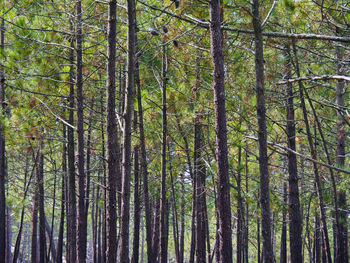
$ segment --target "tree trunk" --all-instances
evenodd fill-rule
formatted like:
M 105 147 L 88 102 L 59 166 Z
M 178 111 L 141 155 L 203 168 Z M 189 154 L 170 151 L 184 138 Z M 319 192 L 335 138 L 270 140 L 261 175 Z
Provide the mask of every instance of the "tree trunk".
M 6 174 L 5 167 L 5 140 L 3 132 L 3 128 L 0 124 L 0 227 L 0 243 L 0 261 L 5 262 L 6 254 L 6 226 L 6 211 L 5 188 L 5 178 Z M 5 105 L 5 78 L 3 66 L 1 64 L 0 69 L 0 100 L 1 106 L 0 106 L 4 111 Z M 1 30 L 0 45 L 1 43 L 0 51 L 2 56 L 4 56 L 4 51 L 5 45 L 4 41 L 5 35 L 5 27 L 4 20 L 2 17 L 1 22 Z
M 348 262 L 348 238 L 347 217 L 346 190 L 339 190 L 338 194 L 339 216 L 339 223 L 338 228 L 336 233 L 337 235 L 337 248 L 335 260 L 335 263 Z M 337 80 L 336 103 L 338 108 L 337 115 L 337 139 L 336 158 L 336 162 L 339 167 L 344 167 L 345 163 L 345 129 L 344 96 L 345 91 L 344 86 L 344 80 Z M 344 51 L 341 45 L 336 44 L 336 55 L 338 63 L 337 66 L 337 74 L 341 75 L 345 73 L 344 66 L 345 68 L 345 62 L 343 59 L 343 55 Z M 338 173 L 337 178 L 338 183 L 341 178 L 341 174 Z M 339 28 L 337 28 L 335 33 L 339 34 L 341 33 Z
M 37 177 L 38 195 L 39 217 L 39 232 L 40 258 L 40 263 L 44 263 L 47 262 L 47 250 L 46 243 L 45 226 L 45 222 L 44 201 L 44 155 L 40 152 L 39 159 L 39 163 L 37 169 Z
M 67 199 L 66 196 L 66 192 L 67 170 L 67 153 L 66 136 L 67 138 L 66 131 L 66 127 L 67 126 L 63 125 L 63 139 L 64 139 L 62 151 L 62 188 L 61 199 L 62 197 L 61 206 L 61 211 L 59 229 L 57 245 L 57 252 L 56 257 L 54 261 L 56 263 L 62 263 L 63 249 L 64 224 L 65 210 L 65 204 Z
M 320 224 L 318 214 L 316 214 L 315 217 L 315 221 L 314 238 L 314 250 L 313 254 L 314 254 L 313 258 L 313 262 L 316 263 L 321 263 L 321 241 Z
M 224 64 L 222 48 L 222 38 L 219 0 L 210 0 L 209 5 L 210 21 L 211 55 L 213 67 L 213 85 L 214 93 L 215 121 L 216 143 L 216 152 L 218 184 L 218 202 L 219 236 L 220 244 L 219 248 L 220 254 L 220 261 L 228 263 L 232 262 L 231 212 L 230 199 L 230 192 L 228 168 L 227 147 L 227 137 L 226 116 L 225 99 L 224 76 Z
M 280 256 L 280 263 L 287 263 L 287 216 L 286 209 L 283 208 L 282 221 L 281 241 Z M 287 185 L 284 181 L 283 186 L 283 205 L 286 206 L 288 201 L 287 196 Z
M 117 135 L 117 128 L 115 107 L 116 107 L 115 101 L 116 83 L 115 85 L 116 53 L 116 0 L 110 0 L 108 6 L 108 32 L 107 61 L 107 96 L 106 100 L 107 108 L 107 119 L 106 123 L 107 131 L 107 181 L 108 179 L 107 209 L 107 263 L 116 263 L 117 254 L 116 256 L 117 249 L 117 235 L 116 231 L 117 209 L 116 195 L 117 181 L 117 146 L 118 142 Z
M 185 206 L 185 187 L 184 176 L 185 175 L 181 174 L 181 202 L 180 219 L 180 223 L 181 227 L 180 228 L 179 255 L 179 259 L 178 263 L 183 263 L 184 259 L 184 244 L 185 226 L 185 210 L 184 212 Z
M 25 205 L 23 205 L 21 213 L 20 223 L 14 249 L 13 258 L 13 263 L 17 263 L 17 259 L 19 258 L 21 241 L 22 237 L 22 234 L 24 226 L 24 225 Z M 25 201 L 27 192 L 26 190 L 27 188 L 27 181 L 29 164 L 29 160 L 30 159 L 26 158 L 26 164 L 24 178 L 24 182 L 23 189 L 24 193 L 23 197 L 23 201 Z M 30 181 L 28 184 L 29 185 Z
M 82 69 L 83 65 L 82 60 L 82 44 L 83 40 L 82 25 L 82 13 L 81 0 L 75 0 L 76 6 L 76 80 L 77 102 L 77 135 L 78 173 L 78 207 L 77 230 L 77 261 L 80 263 L 86 262 L 87 229 L 87 214 L 85 210 L 85 195 L 86 181 L 84 159 L 84 136 L 83 95 L 83 76 Z
M 148 262 L 155 262 L 155 259 L 152 247 L 152 231 L 151 227 L 152 223 L 152 219 L 150 206 L 148 186 L 148 178 L 147 161 L 145 141 L 143 118 L 142 100 L 141 93 L 141 88 L 139 76 L 138 62 L 136 65 L 136 75 L 137 95 L 138 107 L 139 127 L 140 139 L 141 161 L 141 167 L 143 183 L 144 205 L 145 212 L 146 230 L 146 235 L 147 249 L 147 256 Z
M 139 186 L 139 147 L 135 145 L 134 150 L 134 226 L 133 247 L 133 251 L 132 256 L 131 263 L 138 263 L 139 261 L 139 240 L 140 232 L 140 212 L 141 208 L 140 207 Z M 137 125 L 136 116 L 136 112 L 135 114 L 135 132 L 136 130 Z
M 201 152 L 203 151 L 202 146 L 202 137 L 201 126 L 202 118 L 200 114 L 196 113 L 195 121 L 194 142 L 194 175 L 196 178 L 196 189 L 195 193 L 196 205 L 196 242 L 195 240 L 196 248 L 196 263 L 206 263 L 206 246 L 205 239 L 206 241 L 205 218 L 205 172 L 205 168 L 202 161 L 202 156 Z
M 160 223 L 160 263 L 167 263 L 167 243 L 168 237 L 166 234 L 166 227 L 167 229 L 166 222 L 169 221 L 165 218 L 166 216 L 167 199 L 166 195 L 167 191 L 166 180 L 166 161 L 167 141 L 166 143 L 167 137 L 167 106 L 166 102 L 167 68 L 167 61 L 166 46 L 163 42 L 162 74 L 162 137 L 161 160 L 161 201 L 160 216 L 161 214 Z
M 68 181 L 67 194 L 68 198 L 67 225 L 67 247 L 68 263 L 76 263 L 76 197 L 75 174 L 75 158 L 74 129 L 71 127 L 68 127 L 68 143 L 67 147 L 68 159 Z M 74 99 L 74 62 L 74 43 L 73 38 L 71 42 L 70 61 L 70 73 L 69 77 L 70 83 L 70 92 L 68 100 L 69 102 L 69 123 L 72 127 L 74 125 L 74 110 L 75 106 Z M 71 31 L 73 31 L 73 23 L 71 20 Z
M 131 159 L 131 130 L 134 98 L 135 64 L 135 49 L 136 43 L 135 39 L 136 33 L 136 15 L 135 0 L 127 0 L 128 18 L 128 70 L 127 87 L 125 99 L 124 120 L 123 145 L 123 151 L 122 183 L 122 197 L 121 220 L 121 241 L 119 253 L 119 263 L 129 263 L 129 230 L 130 208 L 130 189 Z
M 38 201 L 39 195 L 36 188 L 33 199 L 33 205 L 32 224 L 32 229 L 31 248 L 31 262 L 33 263 L 37 263 L 37 234 L 38 216 Z
M 290 244 L 290 248 L 291 262 L 303 262 L 302 253 L 302 224 L 300 211 L 299 190 L 298 185 L 298 181 L 297 160 L 296 155 L 292 151 L 288 151 L 288 168 L 289 178 L 288 176 L 289 188 L 288 190 L 289 194 L 288 202 L 289 208 L 289 226 Z M 287 83 L 286 86 L 286 115 L 287 123 L 286 128 L 288 140 L 288 147 L 294 151 L 296 151 L 294 111 L 293 96 L 293 87 L 291 83 Z M 285 79 L 291 79 L 290 58 L 290 49 L 288 45 L 285 46 L 284 55 L 286 60 L 285 65 Z
M 155 209 L 154 214 L 152 239 L 152 249 L 154 256 L 154 262 L 157 263 L 159 259 L 158 255 L 160 242 L 159 237 L 160 239 L 160 199 L 159 199 L 155 201 L 154 200 Z
M 243 260 L 243 245 L 244 247 L 243 238 L 243 232 L 244 234 L 243 227 L 243 220 L 244 222 L 243 215 L 244 213 L 241 186 L 241 162 L 242 148 L 243 147 L 239 146 L 238 151 L 238 157 L 237 178 L 237 208 L 237 224 L 236 237 L 237 243 L 236 241 L 237 246 L 236 251 L 236 262 L 239 263 L 243 263 L 242 258 Z
M 317 165 L 313 162 L 313 167 L 315 178 L 316 189 L 319 201 L 321 220 L 322 230 L 324 242 L 323 241 L 324 247 L 324 254 L 327 261 L 323 261 L 328 263 L 332 262 L 329 243 L 328 232 L 326 221 L 326 214 L 323 202 L 323 197 L 320 179 Z M 313 159 L 317 160 L 317 154 L 312 139 L 307 113 L 304 97 L 303 84 L 299 80 L 299 93 L 300 99 L 305 125 L 310 151 Z M 295 42 L 293 41 L 293 51 L 295 58 L 295 62 L 296 72 L 298 79 L 300 76 L 300 72 Z M 316 133 L 315 136 L 316 138 Z
M 271 237 L 271 224 L 269 200 L 269 176 L 268 167 L 267 144 L 266 115 L 265 98 L 264 75 L 264 67 L 263 46 L 262 29 L 259 12 L 259 0 L 253 0 L 252 9 L 252 17 L 255 39 L 255 60 L 256 82 L 257 109 L 258 129 L 259 153 L 260 183 L 260 192 L 261 214 L 262 237 L 263 241 L 263 252 L 264 262 L 275 262 Z

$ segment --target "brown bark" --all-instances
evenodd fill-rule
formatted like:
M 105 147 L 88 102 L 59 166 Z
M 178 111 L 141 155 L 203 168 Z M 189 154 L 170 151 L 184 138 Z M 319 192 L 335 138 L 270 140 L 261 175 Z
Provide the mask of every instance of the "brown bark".
M 313 163 L 313 167 L 315 178 L 316 189 L 319 201 L 320 213 L 321 219 L 322 235 L 324 247 L 324 253 L 326 260 L 325 262 L 331 263 L 332 262 L 329 243 L 328 231 L 326 221 L 326 215 L 324 206 L 323 201 L 322 189 L 319 174 L 318 168 L 316 164 L 317 163 Z M 299 81 L 299 93 L 300 99 L 305 125 L 308 141 L 309 146 L 312 157 L 315 161 L 317 159 L 317 155 L 312 138 L 307 113 L 305 102 L 303 89 L 303 85 L 301 81 Z M 292 42 L 293 46 L 293 51 L 295 58 L 295 64 L 297 77 L 300 77 L 300 72 L 297 54 L 297 51 L 295 42 Z M 316 133 L 315 136 L 316 138 Z
M 140 83 L 139 76 L 138 64 L 136 64 L 136 75 L 137 95 L 138 109 L 139 125 L 140 139 L 141 161 L 141 167 L 143 184 L 144 206 L 145 213 L 146 229 L 146 240 L 148 249 L 147 250 L 147 256 L 148 262 L 155 262 L 154 254 L 152 247 L 152 231 L 151 227 L 152 223 L 152 219 L 150 206 L 148 186 L 148 178 L 147 161 L 145 141 L 143 118 L 142 100 L 141 93 L 141 87 Z
M 161 216 L 160 221 L 160 263 L 167 263 L 167 243 L 168 237 L 166 234 L 166 229 L 167 227 L 166 222 L 169 221 L 165 218 L 166 216 L 166 209 L 168 201 L 166 197 L 167 190 L 166 179 L 166 169 L 167 161 L 166 163 L 167 141 L 166 143 L 167 137 L 167 107 L 166 96 L 167 74 L 167 60 L 166 47 L 164 43 L 162 49 L 163 53 L 162 62 L 162 137 L 161 160 L 161 205 L 160 212 Z
M 160 199 L 159 199 L 155 201 L 154 202 L 155 209 L 154 212 L 153 220 L 152 239 L 152 249 L 154 256 L 154 262 L 157 263 L 159 259 L 159 254 L 158 254 L 160 246 Z
M 288 190 L 289 194 L 288 202 L 289 208 L 289 226 L 290 244 L 290 248 L 291 262 L 303 262 L 302 253 L 302 225 L 300 207 L 298 181 L 297 161 L 296 156 L 292 151 L 288 151 L 288 168 L 289 178 L 288 176 L 289 188 Z M 291 83 L 286 83 L 286 115 L 287 123 L 286 128 L 288 140 L 288 147 L 294 151 L 296 151 L 295 130 L 294 103 L 293 105 L 293 87 Z M 290 49 L 287 44 L 284 51 L 285 60 L 286 58 L 285 69 L 285 78 L 287 79 L 291 78 L 291 72 Z
M 78 165 L 77 164 L 78 172 L 78 206 L 77 229 L 77 261 L 80 263 L 86 262 L 87 231 L 87 214 L 85 210 L 85 198 L 86 180 L 84 160 L 84 131 L 83 100 L 83 79 L 82 66 L 83 68 L 82 59 L 82 44 L 83 40 L 82 25 L 82 11 L 81 0 L 75 0 L 76 10 L 76 57 L 76 82 L 77 104 L 77 143 Z
M 337 243 L 337 249 L 336 253 L 335 262 L 348 262 L 348 236 L 347 217 L 346 190 L 339 190 L 338 195 L 339 211 L 339 223 L 338 228 L 336 233 Z M 336 158 L 336 162 L 339 167 L 344 167 L 345 163 L 345 137 L 344 100 L 345 86 L 343 80 L 337 80 L 336 99 L 336 103 L 339 110 L 337 112 L 337 139 Z M 337 66 L 337 74 L 341 75 L 345 73 L 344 71 L 345 63 L 343 58 L 344 52 L 343 48 L 339 45 L 336 44 L 336 55 L 338 63 Z M 339 172 L 337 175 L 337 181 L 340 181 L 341 175 Z M 335 33 L 339 34 L 341 33 L 339 28 L 337 28 Z
M 33 204 L 32 223 L 32 228 L 31 247 L 31 262 L 33 263 L 37 263 L 38 258 L 37 251 L 37 235 L 38 217 L 38 198 L 39 196 L 37 191 L 36 189 L 34 195 L 33 200 Z
M 243 227 L 243 220 L 244 222 L 243 213 L 244 213 L 243 209 L 243 205 L 241 183 L 241 162 L 242 148 L 243 147 L 239 146 L 238 151 L 238 160 L 237 175 L 236 179 L 237 183 L 237 219 L 236 238 L 236 242 L 237 246 L 236 251 L 236 262 L 238 263 L 242 263 L 243 257 L 243 232 L 244 234 Z
M 116 0 L 110 0 L 108 6 L 108 29 L 107 36 L 108 40 L 107 53 L 107 85 L 106 91 L 107 96 L 106 100 L 107 108 L 107 117 L 106 121 L 107 137 L 107 178 L 108 182 L 107 203 L 107 256 L 107 263 L 116 263 L 117 254 L 116 256 L 117 249 L 117 235 L 116 231 L 117 209 L 116 195 L 117 181 L 117 143 L 118 145 L 116 115 L 115 108 L 116 106 L 115 101 L 116 83 L 115 85 L 116 53 Z
M 253 0 L 252 9 L 252 19 L 255 35 L 255 60 L 256 82 L 257 109 L 258 129 L 259 155 L 260 181 L 260 192 L 261 214 L 262 237 L 263 241 L 263 252 L 264 262 L 275 262 L 271 237 L 271 219 L 269 201 L 269 176 L 268 167 L 267 144 L 266 115 L 265 97 L 264 76 L 264 68 L 263 45 L 262 29 L 260 20 L 259 9 L 259 0 Z
M 128 18 L 128 65 L 127 86 L 125 99 L 124 120 L 123 145 L 122 160 L 123 167 L 122 168 L 122 196 L 121 219 L 121 240 L 119 254 L 119 263 L 129 263 L 129 230 L 130 208 L 130 189 L 131 159 L 131 131 L 134 97 L 135 68 L 136 26 L 136 17 L 135 0 L 127 0 Z
M 0 124 L 0 225 L 3 227 L 0 227 L 0 261 L 5 262 L 6 254 L 6 226 L 6 211 L 5 187 L 5 176 L 6 178 L 5 169 L 5 140 L 3 132 L 3 128 Z M 4 100 L 5 102 L 5 77 L 3 67 L 1 64 L 0 69 L 0 102 L 1 104 L 0 108 L 4 110 L 5 105 Z M 4 19 L 1 19 L 1 23 L 0 50 L 1 54 L 4 55 L 4 51 L 5 45 L 4 41 L 5 37 L 5 28 Z
M 183 263 L 184 259 L 184 243 L 185 225 L 185 211 L 184 213 L 185 205 L 185 191 L 184 176 L 185 175 L 181 174 L 181 201 L 180 220 L 180 232 L 179 251 L 179 258 L 178 263 Z
M 131 263 L 138 263 L 139 261 L 139 249 L 140 223 L 140 214 L 141 210 L 140 206 L 139 185 L 139 147 L 135 145 L 134 150 L 134 226 L 133 247 L 133 251 L 131 261 Z M 136 121 L 135 122 L 135 126 L 137 126 L 137 121 Z
M 39 248 L 40 253 L 39 257 L 40 263 L 44 263 L 47 262 L 47 254 L 45 228 L 45 222 L 44 201 L 44 155 L 40 152 L 39 159 L 39 163 L 37 169 L 37 178 L 38 196 L 39 218 L 39 242 L 40 250 Z
M 62 263 L 63 249 L 64 226 L 65 210 L 65 204 L 67 200 L 66 192 L 67 172 L 67 151 L 66 138 L 67 136 L 66 131 L 66 127 L 67 126 L 63 125 L 63 138 L 64 140 L 62 150 L 62 186 L 61 199 L 62 197 L 61 206 L 61 213 L 60 218 L 59 231 L 57 245 L 57 252 L 56 257 L 54 260 L 55 263 Z
M 220 6 L 218 0 L 212 0 L 209 2 L 210 24 L 211 54 L 213 69 L 213 82 L 214 96 L 215 118 L 216 146 L 217 173 L 218 179 L 218 199 L 217 204 L 218 208 L 219 230 L 219 240 L 220 262 L 232 262 L 231 212 L 230 199 L 230 191 L 228 170 L 227 147 L 227 137 L 226 114 L 225 101 L 224 72 L 224 62 L 222 48 L 222 37 L 220 15 Z
M 75 173 L 75 158 L 74 129 L 71 127 L 68 127 L 68 143 L 67 147 L 68 161 L 68 176 L 67 195 L 68 199 L 67 222 L 67 251 L 68 257 L 67 261 L 70 263 L 76 263 L 76 196 Z M 70 72 L 69 77 L 70 83 L 70 92 L 68 100 L 69 104 L 69 123 L 72 127 L 74 125 L 74 110 L 75 106 L 74 97 L 74 50 L 74 41 L 72 38 L 71 42 L 70 61 Z M 73 31 L 73 23 L 74 22 L 70 21 L 71 25 L 71 31 Z
M 205 168 L 203 164 L 201 151 L 203 151 L 202 146 L 202 134 L 201 129 L 202 123 L 201 116 L 197 112 L 195 120 L 194 143 L 194 175 L 196 178 L 196 189 L 195 193 L 196 205 L 196 241 L 195 240 L 196 248 L 196 262 L 201 263 L 206 263 L 206 247 L 205 212 Z
M 287 263 L 287 216 L 286 209 L 283 208 L 282 217 L 281 245 L 280 252 L 280 263 Z M 283 205 L 286 206 L 288 201 L 287 196 L 287 185 L 284 181 L 283 186 Z

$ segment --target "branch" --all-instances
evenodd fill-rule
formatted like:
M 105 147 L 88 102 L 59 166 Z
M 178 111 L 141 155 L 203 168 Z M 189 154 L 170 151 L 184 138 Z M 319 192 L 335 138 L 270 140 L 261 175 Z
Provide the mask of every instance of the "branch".
M 47 104 L 46 105 L 43 101 L 36 97 L 33 98 L 37 99 L 40 102 L 48 109 L 50 113 L 64 124 L 69 127 L 75 130 L 76 130 L 78 129 L 74 126 L 70 124 L 63 119 L 52 111 Z
M 350 43 L 350 37 L 346 37 L 327 35 L 307 33 L 296 34 L 292 33 L 276 32 L 262 32 L 262 35 L 268 37 L 280 38 L 299 39 L 308 39 L 319 40 L 332 41 Z M 207 29 L 209 29 L 209 21 L 203 21 L 199 19 L 195 19 L 189 16 L 189 18 L 185 18 L 179 15 L 170 12 L 158 7 L 155 5 L 151 5 L 147 4 L 140 0 L 138 2 L 147 7 L 153 10 L 158 11 L 167 15 L 181 20 L 188 23 Z M 225 26 L 221 26 L 222 30 L 233 32 L 253 35 L 255 31 L 247 29 L 236 28 Z
M 339 168 L 325 163 L 314 159 L 306 155 L 302 154 L 287 147 L 280 145 L 280 144 L 267 141 L 268 144 L 274 147 L 276 147 L 282 149 L 282 150 L 291 152 L 299 156 L 304 159 L 325 167 L 336 170 L 336 171 L 341 172 L 348 174 L 350 174 L 350 171 L 345 169 Z M 246 138 L 258 141 L 258 138 L 250 136 L 246 136 Z
M 326 75 L 322 76 L 308 76 L 291 79 L 288 79 L 280 81 L 275 84 L 280 85 L 284 85 L 284 84 L 296 82 L 301 81 L 307 81 L 312 80 L 310 81 L 321 80 L 328 80 L 332 79 L 337 80 L 341 80 L 350 81 L 350 76 L 338 75 Z

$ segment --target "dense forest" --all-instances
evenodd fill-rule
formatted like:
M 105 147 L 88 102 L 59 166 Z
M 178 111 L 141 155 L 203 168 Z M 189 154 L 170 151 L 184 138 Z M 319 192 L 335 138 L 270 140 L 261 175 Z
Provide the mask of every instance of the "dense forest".
M 349 143 L 350 110 L 348 84 L 350 77 L 350 2 L 346 0 L 120 0 L 2 0 L 0 4 L 1 41 L 0 50 L 0 263 L 30 262 L 35 263 L 84 263 L 193 262 L 282 263 L 347 263 L 349 242 L 350 149 Z

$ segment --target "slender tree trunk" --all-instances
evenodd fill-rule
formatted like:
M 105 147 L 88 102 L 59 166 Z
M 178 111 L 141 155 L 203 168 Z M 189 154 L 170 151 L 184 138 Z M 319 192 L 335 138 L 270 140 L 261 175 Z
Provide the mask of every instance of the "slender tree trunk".
M 19 258 L 21 241 L 22 237 L 22 234 L 24 226 L 24 225 L 25 205 L 23 205 L 21 213 L 20 223 L 14 249 L 13 258 L 13 263 L 17 263 L 17 259 Z M 29 160 L 30 159 L 26 158 L 26 164 L 24 178 L 23 192 L 24 191 L 23 201 L 25 201 L 27 192 L 26 190 L 27 186 L 28 169 L 29 165 Z
M 75 174 L 75 158 L 74 129 L 71 127 L 68 127 L 68 143 L 67 147 L 68 161 L 68 182 L 67 191 L 68 195 L 67 228 L 67 247 L 68 263 L 76 263 L 76 197 Z M 75 106 L 74 99 L 74 60 L 74 42 L 72 38 L 71 42 L 70 61 L 70 72 L 69 76 L 70 82 L 70 92 L 68 100 L 69 102 L 69 123 L 72 127 L 74 125 L 74 110 Z M 71 31 L 73 31 L 73 23 L 71 20 Z
M 107 177 L 108 183 L 107 206 L 107 263 L 116 263 L 117 254 L 116 256 L 117 249 L 117 235 L 116 231 L 117 209 L 116 195 L 117 181 L 117 143 L 118 145 L 117 136 L 117 128 L 115 106 L 116 108 L 115 100 L 116 84 L 115 86 L 116 40 L 116 0 L 110 0 L 108 6 L 108 34 L 107 61 L 107 96 L 106 100 L 107 108 L 107 119 L 106 123 L 107 131 Z
M 244 257 L 244 263 L 248 263 L 248 259 L 249 241 L 249 235 L 248 237 L 249 229 L 249 211 L 248 200 L 246 200 L 245 205 L 245 212 L 246 218 L 245 216 L 244 237 L 244 252 L 245 250 Z M 248 166 L 248 144 L 246 144 L 245 155 L 245 190 L 247 194 L 249 189 L 248 184 L 248 173 L 249 175 Z
M 321 237 L 320 224 L 319 220 L 319 217 L 316 213 L 315 217 L 315 221 L 314 238 L 314 261 L 312 262 L 317 263 L 321 263 L 321 244 L 322 242 Z
M 119 263 L 129 263 L 129 230 L 130 208 L 130 189 L 131 159 L 131 130 L 134 98 L 135 66 L 136 28 L 136 15 L 135 0 L 127 0 L 128 16 L 128 73 L 126 95 L 125 100 L 124 121 L 123 144 L 123 148 L 122 187 L 122 197 L 121 220 L 121 241 L 119 253 Z
M 147 256 L 148 262 L 155 262 L 155 256 L 153 252 L 152 245 L 152 227 L 151 229 L 152 221 L 151 210 L 150 206 L 148 186 L 148 178 L 147 161 L 145 141 L 143 118 L 142 100 L 141 93 L 141 88 L 139 76 L 138 62 L 136 65 L 136 75 L 137 95 L 138 107 L 139 127 L 140 139 L 141 161 L 141 167 L 143 183 L 144 206 L 145 214 L 146 232 L 147 252 Z
M 238 205 L 237 206 L 237 224 L 236 237 L 237 241 L 236 256 L 236 262 L 239 263 L 244 263 L 242 262 L 243 252 L 243 245 L 244 247 L 243 238 L 243 232 L 244 234 L 243 227 L 243 213 L 244 213 L 242 196 L 241 189 L 241 162 L 242 148 L 243 147 L 239 146 L 238 151 L 238 157 L 237 178 L 237 201 Z
M 62 188 L 61 199 L 62 197 L 61 206 L 61 210 L 60 221 L 58 238 L 57 245 L 57 252 L 56 257 L 54 262 L 57 263 L 62 263 L 63 249 L 64 224 L 65 210 L 65 204 L 67 199 L 66 196 L 66 192 L 67 170 L 67 151 L 66 138 L 67 136 L 66 131 L 66 127 L 67 126 L 63 125 L 63 137 L 64 143 L 63 141 L 62 156 Z
M 6 211 L 5 188 L 5 178 L 6 174 L 5 167 L 5 140 L 3 132 L 3 128 L 0 124 L 0 227 L 0 243 L 0 261 L 5 262 L 6 254 L 6 226 Z M 0 107 L 4 110 L 5 105 L 4 100 L 5 102 L 5 77 L 3 68 L 2 64 L 3 64 L 1 60 L 0 73 L 0 101 L 1 105 Z M 5 45 L 4 41 L 5 37 L 5 28 L 4 19 L 1 19 L 1 33 L 0 40 L 1 48 L 0 46 L 1 57 L 4 58 L 4 51 Z
M 321 184 L 317 165 L 314 162 L 313 167 L 315 178 L 316 189 L 319 201 L 320 212 L 321 218 L 322 231 L 324 240 L 324 250 L 327 261 L 323 261 L 329 263 L 332 262 L 329 243 L 328 232 L 326 221 L 326 215 L 324 206 L 323 201 L 323 197 Z M 303 86 L 300 80 L 299 83 L 299 93 L 300 99 L 305 125 L 310 151 L 313 159 L 317 160 L 317 155 L 316 150 L 313 143 L 307 113 L 304 96 Z M 293 51 L 295 58 L 296 73 L 298 78 L 300 77 L 300 72 L 295 42 L 293 40 Z M 315 136 L 316 138 L 316 133 Z
M 167 137 L 167 104 L 166 100 L 167 70 L 167 61 L 166 46 L 167 45 L 163 44 L 163 50 L 162 48 L 163 53 L 162 64 L 162 137 L 161 160 L 161 203 L 160 216 L 161 214 L 160 223 L 160 263 L 167 263 L 167 246 L 166 246 L 168 238 L 166 234 L 166 229 L 167 227 L 165 222 L 167 221 L 166 216 L 167 197 L 166 196 L 167 191 L 166 178 L 166 161 L 167 141 L 166 143 Z
M 202 121 L 199 113 L 196 113 L 195 123 L 194 140 L 194 175 L 196 178 L 196 189 L 195 193 L 196 205 L 196 251 L 196 263 L 206 263 L 206 246 L 205 239 L 206 241 L 205 220 L 205 206 L 205 169 L 202 160 L 202 156 L 201 152 L 203 152 L 201 140 L 202 142 L 201 123 Z
M 184 176 L 185 175 L 181 174 L 181 201 L 180 220 L 180 234 L 179 255 L 179 259 L 178 263 L 183 263 L 184 259 L 184 245 L 185 227 L 185 210 L 184 212 L 185 206 L 185 187 Z
M 159 254 L 158 254 L 160 246 L 160 239 L 159 241 L 160 235 L 160 199 L 159 199 L 155 201 L 154 202 L 155 208 L 154 217 L 152 239 L 152 248 L 154 256 L 155 263 L 157 263 L 159 259 Z
M 287 216 L 286 209 L 283 209 L 282 220 L 282 228 L 281 239 L 280 258 L 280 263 L 287 263 Z M 286 205 L 287 205 L 288 200 L 287 197 L 287 185 L 284 181 L 283 186 L 283 204 Z
M 82 25 L 82 13 L 81 0 L 75 0 L 76 6 L 76 80 L 77 102 L 77 134 L 78 172 L 78 207 L 77 230 L 77 261 L 80 263 L 86 262 L 87 231 L 87 214 L 85 210 L 85 198 L 86 180 L 84 160 L 84 136 L 83 95 L 83 76 L 82 69 L 83 65 L 82 58 L 82 44 L 83 40 Z
M 337 234 L 337 249 L 335 262 L 338 263 L 344 262 L 348 262 L 348 239 L 347 216 L 346 193 L 345 189 L 338 192 L 339 214 L 339 222 Z M 337 137 L 336 160 L 338 167 L 344 167 L 345 163 L 345 129 L 344 96 L 345 91 L 344 86 L 344 80 L 337 80 L 336 103 L 338 108 L 337 115 Z M 343 57 L 344 50 L 340 45 L 336 44 L 336 55 L 338 63 L 337 66 L 337 74 L 344 74 L 344 70 L 345 64 Z M 339 182 L 342 174 L 337 174 L 337 181 Z M 337 28 L 336 33 L 339 34 L 341 33 L 339 28 Z
M 265 98 L 264 75 L 264 67 L 263 46 L 262 29 L 259 12 L 259 0 L 253 0 L 252 9 L 252 16 L 255 39 L 255 60 L 256 82 L 257 109 L 258 129 L 259 153 L 260 183 L 260 192 L 261 214 L 262 235 L 263 241 L 263 250 L 264 262 L 275 262 L 271 237 L 271 219 L 269 201 L 269 176 L 268 167 L 267 144 L 266 115 Z
M 45 226 L 45 222 L 44 201 L 44 155 L 40 152 L 39 158 L 39 162 L 37 172 L 37 179 L 38 191 L 39 199 L 38 197 L 39 215 L 39 230 L 40 258 L 40 263 L 44 263 L 47 262 L 46 257 L 47 250 L 46 243 Z
M 139 186 L 139 147 L 138 145 L 134 147 L 134 226 L 133 247 L 133 251 L 132 256 L 131 263 L 138 263 L 139 261 L 139 249 L 140 223 L 140 212 L 141 208 L 140 207 Z M 136 130 L 137 123 L 136 118 L 136 113 L 135 115 L 135 132 Z
M 216 143 L 216 152 L 218 183 L 218 215 L 219 219 L 220 261 L 229 263 L 232 262 L 231 212 L 230 199 L 230 192 L 228 168 L 227 149 L 227 137 L 226 114 L 225 101 L 224 72 L 224 62 L 222 48 L 222 37 L 220 15 L 220 6 L 218 0 L 210 0 L 209 5 L 210 21 L 211 51 L 211 55 L 213 67 L 213 85 L 214 93 L 215 121 Z
M 176 262 L 178 263 L 179 261 L 179 231 L 178 220 L 176 203 L 175 190 L 175 185 L 173 175 L 173 171 L 172 167 L 171 158 L 169 158 L 169 172 L 171 180 L 171 200 L 170 204 L 172 209 L 172 219 L 173 233 L 173 237 L 175 254 Z M 168 142 L 168 148 L 170 152 L 170 145 Z M 172 154 L 168 155 L 171 156 L 171 155 Z
M 39 194 L 36 189 L 34 194 L 33 201 L 33 205 L 32 224 L 32 229 L 31 248 L 31 262 L 33 263 L 37 263 L 37 235 L 38 217 L 38 202 Z
M 302 223 L 300 211 L 299 190 L 298 186 L 298 182 L 297 159 L 295 153 L 288 151 L 288 156 L 289 190 L 288 188 L 289 196 L 288 200 L 289 204 L 289 226 L 290 244 L 290 248 L 291 262 L 294 263 L 303 261 L 302 254 Z M 286 126 L 288 141 L 288 147 L 294 151 L 296 151 L 294 111 L 293 96 L 293 87 L 291 83 L 287 83 L 286 86 L 286 98 L 287 128 Z M 290 58 L 290 49 L 288 45 L 285 48 L 284 53 L 286 61 L 285 66 L 285 79 L 291 79 Z

